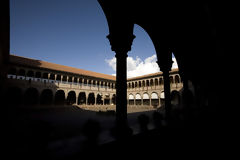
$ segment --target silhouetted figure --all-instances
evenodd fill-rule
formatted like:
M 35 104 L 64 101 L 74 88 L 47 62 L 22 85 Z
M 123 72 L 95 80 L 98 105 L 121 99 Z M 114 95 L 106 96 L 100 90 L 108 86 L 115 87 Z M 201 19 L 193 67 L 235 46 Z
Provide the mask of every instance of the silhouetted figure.
M 153 121 L 156 129 L 159 129 L 163 127 L 163 115 L 162 114 L 158 112 L 154 112 L 153 115 Z
M 98 145 L 99 135 L 101 131 L 100 123 L 95 120 L 89 119 L 85 124 L 83 127 L 83 133 L 86 137 L 87 138 L 84 144 L 84 150 L 86 150 L 86 151 L 91 148 L 91 151 L 95 150 Z
M 138 116 L 138 120 L 140 127 L 141 132 L 147 132 L 148 131 L 149 117 L 147 115 L 143 114 L 142 114 Z

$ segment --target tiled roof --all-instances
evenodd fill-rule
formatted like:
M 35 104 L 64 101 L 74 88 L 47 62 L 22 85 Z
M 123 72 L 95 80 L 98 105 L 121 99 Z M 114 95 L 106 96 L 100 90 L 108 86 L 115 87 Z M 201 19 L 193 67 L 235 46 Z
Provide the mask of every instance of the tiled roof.
M 116 78 L 115 76 L 99 73 L 85 70 L 72 67 L 56 64 L 44 61 L 32 59 L 31 58 L 27 58 L 14 55 L 10 55 L 10 63 L 18 64 L 30 67 L 40 68 L 44 69 L 48 69 L 58 71 L 71 73 L 76 74 L 93 77 L 94 77 L 103 79 L 114 80 L 115 82 Z
M 156 72 L 158 73 L 153 73 L 140 76 L 130 78 L 126 79 L 129 81 L 139 79 L 143 79 L 148 77 L 161 76 L 162 76 L 163 72 Z M 172 69 L 170 72 L 170 74 L 174 72 L 177 72 L 179 70 L 177 69 Z
M 115 76 L 99 73 L 85 70 L 67 66 L 57 64 L 39 60 L 13 55 L 11 53 L 10 58 L 10 63 L 23 65 L 25 66 L 37 68 L 48 69 L 58 71 L 65 72 L 82 75 L 85 76 L 95 77 L 98 78 L 111 80 L 116 81 L 116 77 Z M 136 77 L 126 79 L 129 81 L 130 80 L 143 79 L 148 77 L 161 76 L 162 74 L 162 72 L 156 72 L 158 73 L 154 73 Z M 178 69 L 174 69 L 170 71 L 171 72 L 169 73 L 178 71 Z

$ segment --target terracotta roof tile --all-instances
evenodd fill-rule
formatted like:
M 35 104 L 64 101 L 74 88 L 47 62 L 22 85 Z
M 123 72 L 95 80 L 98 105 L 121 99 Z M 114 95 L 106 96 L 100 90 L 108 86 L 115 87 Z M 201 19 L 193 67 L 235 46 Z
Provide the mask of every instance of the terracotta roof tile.
M 115 82 L 116 78 L 115 76 L 99 73 L 85 70 L 72 67 L 61 65 L 44 61 L 32 59 L 31 58 L 27 58 L 14 55 L 10 55 L 10 63 L 13 63 L 22 65 L 32 67 L 47 69 L 58 71 L 66 72 L 76 74 L 87 76 L 89 76 L 103 79 L 114 80 Z
M 139 79 L 143 79 L 149 77 L 158 76 L 162 76 L 163 72 L 155 72 L 157 73 L 153 73 L 145 75 L 134 77 L 126 79 L 129 81 Z M 177 69 L 172 69 L 170 72 L 171 73 L 180 71 Z

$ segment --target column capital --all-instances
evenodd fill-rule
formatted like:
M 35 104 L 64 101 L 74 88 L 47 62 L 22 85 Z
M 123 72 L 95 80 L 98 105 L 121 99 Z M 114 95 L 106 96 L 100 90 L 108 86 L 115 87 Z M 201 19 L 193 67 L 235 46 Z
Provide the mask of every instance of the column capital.
M 167 72 L 171 71 L 172 65 L 173 64 L 172 57 L 172 52 L 170 48 L 165 48 L 161 50 L 161 53 L 157 53 L 157 57 L 158 61 L 156 62 L 159 66 L 161 71 L 166 72 Z
M 118 56 L 119 51 L 121 54 L 122 52 L 126 53 L 131 50 L 131 47 L 133 40 L 136 36 L 132 34 L 128 35 L 117 35 L 109 34 L 107 37 L 109 40 L 111 47 L 112 51 L 115 51 L 116 52 L 116 56 Z

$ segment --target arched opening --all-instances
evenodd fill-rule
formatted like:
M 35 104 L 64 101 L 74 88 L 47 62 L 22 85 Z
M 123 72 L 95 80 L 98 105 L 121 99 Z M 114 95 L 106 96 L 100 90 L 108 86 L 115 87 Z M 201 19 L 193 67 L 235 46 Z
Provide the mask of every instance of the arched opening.
M 81 105 L 85 105 L 86 103 L 86 96 L 85 92 L 80 92 L 78 98 L 78 104 Z
M 16 78 L 17 71 L 16 68 L 10 68 L 8 71 L 8 76 L 7 74 L 8 78 Z
M 116 105 L 116 95 L 114 93 L 112 96 L 112 105 Z
M 18 75 L 21 76 L 25 76 L 25 70 L 24 69 L 20 69 L 18 72 Z
M 71 75 L 68 79 L 68 82 L 74 82 L 72 81 L 73 77 Z
M 48 73 L 43 73 L 43 77 L 41 78 L 45 79 L 48 79 Z
M 146 86 L 149 87 L 150 85 L 150 83 L 148 79 L 146 82 Z
M 155 107 L 159 106 L 159 97 L 157 93 L 153 92 L 151 95 L 151 105 Z
M 136 105 L 142 105 L 142 101 L 141 96 L 138 92 L 135 97 L 136 97 L 135 100 Z
M 36 72 L 35 77 L 37 78 L 41 78 L 41 72 Z
M 7 104 L 14 105 L 21 105 L 22 103 L 22 95 L 23 97 L 22 93 L 22 90 L 20 88 L 16 87 L 10 87 L 9 89 L 8 87 L 4 100 Z
M 143 96 L 143 105 L 150 105 L 150 99 L 148 93 L 144 93 Z
M 63 83 L 67 83 L 67 76 L 63 75 L 62 77 L 62 81 Z
M 160 94 L 160 101 L 161 105 L 164 105 L 165 103 L 165 95 L 163 90 Z
M 63 105 L 65 102 L 65 92 L 62 90 L 58 90 L 55 94 L 55 98 L 54 103 L 57 105 Z
M 129 101 L 129 105 L 134 105 L 134 95 L 133 94 L 129 94 L 129 99 L 128 97 Z
M 169 79 L 170 80 L 170 84 L 173 84 L 174 83 L 173 76 L 170 76 Z
M 102 94 L 100 93 L 98 94 L 97 95 L 96 104 L 99 105 L 103 105 Z
M 138 83 L 136 81 L 135 83 L 135 88 L 137 88 L 138 87 Z
M 177 91 L 175 90 L 171 92 L 171 104 L 174 106 L 179 106 L 180 104 L 180 93 Z
M 51 80 L 55 80 L 55 74 L 51 73 L 49 79 Z
M 27 77 L 34 77 L 34 72 L 31 70 L 27 72 Z
M 151 79 L 150 82 L 150 86 L 153 86 L 153 79 Z
M 40 104 L 47 105 L 48 105 L 52 104 L 53 98 L 53 94 L 52 90 L 48 89 L 44 89 L 41 94 L 40 97 Z
M 71 91 L 68 93 L 67 100 L 67 104 L 71 105 L 76 103 L 76 95 L 75 91 Z
M 180 79 L 179 75 L 176 75 L 175 78 L 175 82 L 176 84 L 180 83 Z
M 25 79 L 25 74 L 26 76 L 25 71 L 24 69 L 20 69 L 18 72 L 18 79 Z
M 35 105 L 39 103 L 39 93 L 37 89 L 35 88 L 29 88 L 25 91 L 24 96 L 24 104 L 29 105 Z
M 141 86 L 141 82 L 140 80 L 138 86 L 139 84 L 139 89 Z
M 56 81 L 61 82 L 61 75 L 58 74 L 56 78 Z
M 110 94 L 105 94 L 104 99 L 104 104 L 106 105 L 110 105 Z
M 159 81 L 159 85 L 163 85 L 163 78 L 160 78 Z
M 94 105 L 95 103 L 95 97 L 94 93 L 89 93 L 88 98 L 88 105 Z
M 158 86 L 158 80 L 159 79 L 155 78 L 155 86 Z
M 9 75 L 16 75 L 17 71 L 16 68 L 10 68 L 8 72 Z

